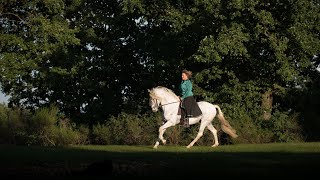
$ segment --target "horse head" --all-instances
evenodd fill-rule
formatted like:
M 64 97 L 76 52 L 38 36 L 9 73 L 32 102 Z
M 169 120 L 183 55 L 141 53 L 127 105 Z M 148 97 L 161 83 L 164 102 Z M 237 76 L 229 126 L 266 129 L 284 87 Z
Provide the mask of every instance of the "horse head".
M 176 103 L 180 102 L 180 100 L 178 96 L 174 94 L 174 92 L 166 87 L 158 86 L 150 90 L 148 89 L 149 94 L 150 98 L 149 100 L 149 104 L 154 112 L 158 111 L 159 107 L 174 103 Z
M 149 100 L 149 104 L 153 112 L 157 112 L 160 106 L 160 100 L 161 98 L 156 95 L 154 91 L 154 89 L 150 90 L 148 89 L 149 94 L 150 98 Z

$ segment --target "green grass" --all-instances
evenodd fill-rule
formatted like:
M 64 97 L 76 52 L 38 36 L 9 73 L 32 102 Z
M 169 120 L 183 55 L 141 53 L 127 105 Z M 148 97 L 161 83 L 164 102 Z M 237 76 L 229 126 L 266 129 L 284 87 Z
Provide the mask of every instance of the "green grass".
M 10 176 L 32 176 L 36 175 L 41 176 L 77 176 L 81 177 L 92 176 L 121 176 L 125 175 L 148 176 L 207 176 L 211 174 L 216 177 L 236 177 L 243 176 L 272 178 L 273 177 L 296 177 L 315 174 L 316 175 L 320 161 L 320 143 L 315 142 L 313 143 L 288 143 L 254 144 L 224 145 L 214 148 L 209 147 L 195 146 L 190 149 L 180 146 L 161 146 L 157 149 L 153 149 L 152 146 L 122 146 L 118 145 L 106 146 L 91 146 L 55 147 L 34 147 L 20 146 L 0 145 L 0 174 Z

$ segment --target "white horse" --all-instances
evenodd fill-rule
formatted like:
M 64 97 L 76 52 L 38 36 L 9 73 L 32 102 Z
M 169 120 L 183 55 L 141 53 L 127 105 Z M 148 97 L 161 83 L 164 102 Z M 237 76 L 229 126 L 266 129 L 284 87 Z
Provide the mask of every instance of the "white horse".
M 180 103 L 180 99 L 173 91 L 169 89 L 164 87 L 159 86 L 149 90 L 148 88 L 150 98 L 149 100 L 149 104 L 151 107 L 153 112 L 157 112 L 160 106 L 163 111 L 163 115 L 165 123 L 159 128 L 159 139 L 156 143 L 155 142 L 154 148 L 157 148 L 159 145 L 159 140 L 162 141 L 163 144 L 166 144 L 166 140 L 162 137 L 167 128 L 179 124 L 181 115 L 178 115 L 178 111 Z M 236 131 L 230 126 L 229 122 L 225 119 L 221 110 L 219 106 L 203 101 L 197 103 L 202 111 L 202 115 L 193 118 L 189 118 L 189 124 L 191 125 L 200 122 L 200 126 L 198 134 L 195 138 L 187 147 L 188 148 L 192 147 L 197 140 L 202 137 L 205 127 L 206 127 L 211 131 L 214 136 L 214 143 L 211 147 L 215 147 L 219 145 L 217 134 L 217 131 L 212 124 L 212 122 L 215 117 L 217 113 L 216 108 L 218 111 L 218 116 L 217 116 L 220 121 L 222 130 L 233 138 L 237 137 Z

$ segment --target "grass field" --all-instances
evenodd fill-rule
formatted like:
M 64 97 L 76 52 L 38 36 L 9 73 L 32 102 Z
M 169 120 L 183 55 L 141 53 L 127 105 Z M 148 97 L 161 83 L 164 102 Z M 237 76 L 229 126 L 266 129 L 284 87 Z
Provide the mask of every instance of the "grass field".
M 3 177 L 40 177 L 49 176 L 54 177 L 58 176 L 63 177 L 77 177 L 81 178 L 97 176 L 104 177 L 142 176 L 191 177 L 219 177 L 232 178 L 236 177 L 253 178 L 268 178 L 308 177 L 313 175 L 317 175 L 320 165 L 320 143 L 316 142 L 312 143 L 286 143 L 225 145 L 214 148 L 209 147 L 195 146 L 190 149 L 180 146 L 161 146 L 157 149 L 152 149 L 152 146 L 95 146 L 53 147 L 32 147 L 22 146 L 0 145 L 0 175 Z

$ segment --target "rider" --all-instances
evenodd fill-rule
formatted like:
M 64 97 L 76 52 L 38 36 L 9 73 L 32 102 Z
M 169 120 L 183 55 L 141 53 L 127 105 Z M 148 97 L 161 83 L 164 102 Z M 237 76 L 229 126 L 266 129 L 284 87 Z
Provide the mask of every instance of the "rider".
M 201 115 L 202 113 L 193 95 L 192 88 L 192 82 L 190 79 L 192 75 L 192 72 L 187 70 L 183 70 L 182 73 L 182 81 L 180 85 L 180 90 L 181 94 L 180 101 L 181 99 L 181 104 L 180 104 L 182 109 L 181 114 L 180 124 L 185 126 L 188 127 L 189 125 L 189 118 L 192 117 L 196 117 Z

